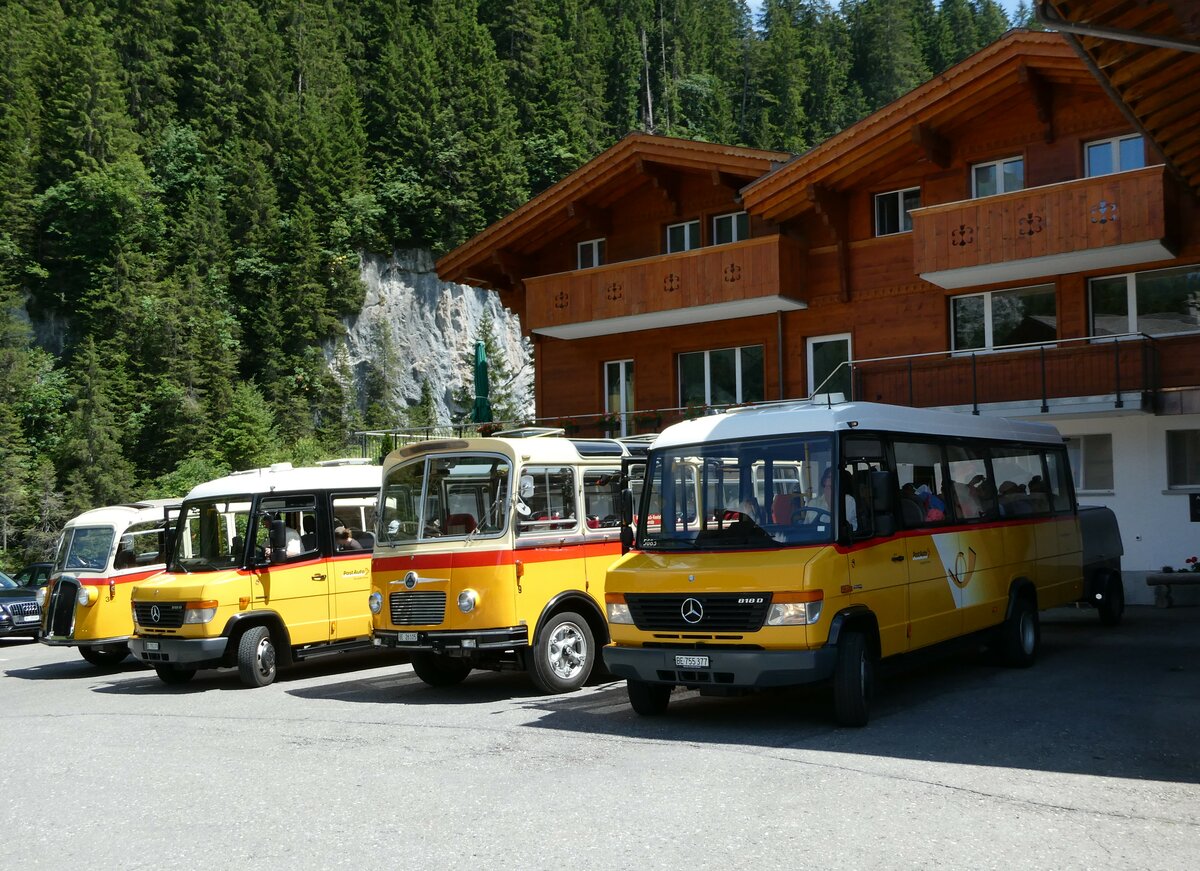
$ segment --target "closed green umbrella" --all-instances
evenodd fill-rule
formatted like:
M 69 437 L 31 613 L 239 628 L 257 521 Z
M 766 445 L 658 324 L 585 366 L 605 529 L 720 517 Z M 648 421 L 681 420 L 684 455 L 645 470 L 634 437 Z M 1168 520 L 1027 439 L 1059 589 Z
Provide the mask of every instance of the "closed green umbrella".
M 475 423 L 487 423 L 492 421 L 492 412 L 489 397 L 488 364 L 485 346 L 483 341 L 477 341 L 475 349 L 474 376 L 475 395 L 472 418 Z

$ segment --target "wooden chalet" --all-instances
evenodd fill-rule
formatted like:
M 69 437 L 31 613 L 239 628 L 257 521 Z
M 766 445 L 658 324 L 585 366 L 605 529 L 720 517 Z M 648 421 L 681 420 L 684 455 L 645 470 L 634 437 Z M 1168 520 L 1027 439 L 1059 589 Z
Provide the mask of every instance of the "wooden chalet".
M 1083 501 L 1106 502 L 1118 510 L 1134 570 L 1185 560 L 1198 546 L 1166 543 L 1197 538 L 1187 510 L 1191 493 L 1200 512 L 1200 137 L 1195 126 L 1199 54 L 1179 43 L 1195 36 L 1174 4 L 1117 0 L 1042 3 L 1041 14 L 1084 19 L 1089 5 L 1104 19 L 1085 34 L 1015 31 L 801 156 L 633 134 L 437 262 L 442 279 L 496 288 L 534 340 L 537 415 L 597 431 L 644 432 L 709 407 L 828 393 L 885 402 L 1053 420 L 1069 439 Z M 1148 23 L 1165 33 L 1168 44 L 1114 50 L 1095 29 L 1135 29 Z

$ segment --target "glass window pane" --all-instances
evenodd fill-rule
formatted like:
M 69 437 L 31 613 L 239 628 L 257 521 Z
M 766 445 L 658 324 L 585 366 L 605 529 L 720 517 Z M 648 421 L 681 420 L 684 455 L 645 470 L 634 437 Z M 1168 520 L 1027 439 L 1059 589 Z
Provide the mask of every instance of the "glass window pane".
M 812 370 L 812 391 L 823 394 L 832 393 L 841 393 L 848 399 L 851 395 L 851 383 L 849 366 L 838 367 L 849 360 L 849 341 L 845 339 L 834 340 L 816 341 L 811 344 Z M 836 369 L 836 375 L 829 377 Z
M 876 195 L 876 233 L 881 236 L 895 233 L 899 231 L 899 193 Z
M 953 335 L 953 350 L 980 349 L 986 347 L 985 320 L 985 297 L 981 295 L 964 296 L 951 299 Z
M 997 482 L 997 497 L 1000 514 L 1006 517 L 1024 516 L 1049 512 L 1050 507 L 1047 495 L 1043 490 L 1039 490 L 1042 480 L 1041 450 L 1033 448 L 1005 448 L 992 449 L 992 462 L 994 477 Z
M 912 220 L 909 212 L 920 207 L 920 194 L 919 189 L 913 189 L 902 193 L 903 201 L 903 214 L 901 220 L 901 228 L 905 231 L 911 231 L 912 227 Z
M 1048 482 L 1039 483 L 1037 490 L 1048 489 L 1052 510 L 1059 512 L 1067 512 L 1071 510 L 1071 491 L 1069 479 L 1069 469 L 1062 451 L 1048 451 L 1045 455 L 1049 476 Z
M 605 261 L 605 257 L 606 243 L 604 239 L 601 239 L 596 242 L 596 252 L 594 258 L 594 265 L 602 265 Z
M 1016 159 L 1005 162 L 1003 166 L 1003 192 L 1009 192 L 1022 190 L 1024 186 L 1023 159 Z
M 702 406 L 706 404 L 704 352 L 700 352 L 679 354 L 680 402 L 681 407 L 696 406 Z
M 980 449 L 973 446 L 947 446 L 948 467 L 957 518 L 968 520 L 995 516 L 996 507 L 995 486 L 988 476 L 986 465 Z
M 1080 487 L 1092 490 L 1112 490 L 1114 486 L 1113 469 L 1112 438 L 1111 434 L 1096 434 L 1082 437 L 1082 454 Z
M 709 352 L 710 380 L 710 387 L 711 405 L 725 405 L 734 404 L 738 401 L 736 386 L 736 359 L 737 349 L 725 349 Z
M 1086 151 L 1087 176 L 1097 176 L 1113 172 L 1112 151 L 1112 142 L 1107 141 L 1087 144 Z
M 756 402 L 765 400 L 764 365 L 764 346 L 749 346 L 741 349 L 741 402 Z
M 526 467 L 521 472 L 521 489 L 526 492 L 530 478 L 532 485 L 532 494 L 521 499 L 529 510 L 528 514 L 522 513 L 517 529 L 520 534 L 535 534 L 560 531 L 576 527 L 575 492 L 573 480 L 573 471 L 568 467 Z
M 1141 168 L 1145 165 L 1145 150 L 1142 137 L 1137 136 L 1123 139 L 1119 141 L 1119 152 L 1120 170 L 1124 171 Z
M 686 225 L 680 224 L 668 227 L 667 232 L 667 250 L 669 254 L 686 250 L 685 237 Z
M 974 169 L 974 184 L 976 197 L 985 197 L 994 195 L 998 192 L 996 185 L 996 166 L 990 165 L 976 166 Z
M 1054 289 L 1050 285 L 995 293 L 991 294 L 992 316 L 992 347 L 996 347 L 1054 340 L 1057 336 Z
M 935 444 L 897 441 L 894 446 L 898 481 L 901 492 L 900 514 L 906 528 L 941 524 L 949 519 L 947 486 L 941 459 L 941 448 Z
M 1175 430 L 1167 432 L 1168 487 L 1186 487 L 1200 485 L 1200 430 Z
M 634 361 L 624 361 L 624 375 L 625 401 L 623 411 L 630 414 L 634 409 Z
M 731 216 L 721 216 L 714 219 L 714 244 L 725 244 L 733 241 L 733 222 Z
M 736 240 L 744 240 L 749 238 L 748 219 L 748 215 L 745 211 L 737 214 L 736 219 Z
M 1200 329 L 1200 265 L 1139 274 L 1135 277 L 1137 292 L 1137 313 L 1136 330 L 1149 334 L 1166 334 Z
M 1123 276 L 1108 278 L 1090 280 L 1091 310 L 1091 335 L 1096 336 L 1123 334 L 1132 330 L 1129 322 L 1127 278 Z

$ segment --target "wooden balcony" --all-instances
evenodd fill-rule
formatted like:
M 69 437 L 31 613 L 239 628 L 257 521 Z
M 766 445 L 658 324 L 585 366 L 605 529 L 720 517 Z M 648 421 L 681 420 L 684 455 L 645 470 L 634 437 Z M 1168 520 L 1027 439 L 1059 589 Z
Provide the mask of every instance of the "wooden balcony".
M 923 278 L 944 288 L 960 288 L 1144 263 L 1173 257 L 1174 189 L 1162 165 L 1132 171 L 1059 183 L 1002 195 L 932 206 L 912 211 L 915 271 Z
M 529 331 L 565 340 L 687 324 L 710 322 L 805 308 L 801 293 L 803 260 L 798 242 L 785 236 L 768 236 L 728 244 L 525 279 L 526 318 Z

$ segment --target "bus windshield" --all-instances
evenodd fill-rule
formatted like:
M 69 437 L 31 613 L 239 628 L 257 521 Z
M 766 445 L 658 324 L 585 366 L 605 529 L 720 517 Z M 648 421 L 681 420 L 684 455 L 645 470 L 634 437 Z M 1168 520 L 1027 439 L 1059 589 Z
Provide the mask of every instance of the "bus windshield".
M 833 435 L 826 433 L 762 437 L 651 450 L 639 511 L 637 546 L 645 550 L 706 549 L 808 545 L 833 541 L 835 528 L 826 496 L 820 492 L 820 479 L 833 460 Z
M 389 470 L 383 485 L 383 502 L 380 508 L 377 541 L 390 546 L 450 536 L 493 536 L 503 533 L 507 526 L 511 463 L 507 458 L 491 455 L 455 455 L 418 458 Z
M 62 538 L 55 561 L 55 567 L 57 571 L 70 570 L 103 571 L 107 566 L 115 534 L 113 526 L 96 526 L 94 527 L 75 527 L 67 531 Z
M 245 550 L 245 539 L 250 517 L 252 499 L 249 495 L 220 498 L 186 503 L 180 513 L 174 543 L 170 571 L 186 573 L 216 571 L 236 567 L 241 564 Z

